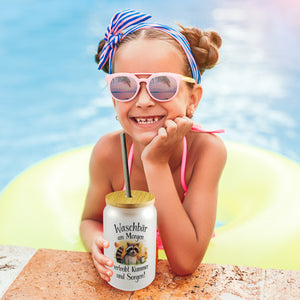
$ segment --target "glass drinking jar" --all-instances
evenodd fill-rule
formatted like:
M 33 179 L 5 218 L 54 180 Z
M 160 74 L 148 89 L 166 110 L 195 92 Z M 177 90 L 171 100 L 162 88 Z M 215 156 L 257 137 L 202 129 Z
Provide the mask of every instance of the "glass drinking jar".
M 133 291 L 141 289 L 149 285 L 155 279 L 156 259 L 156 238 L 157 216 L 156 209 L 154 205 L 155 198 L 153 194 L 146 192 L 132 190 L 132 197 L 126 197 L 125 191 L 117 191 L 106 195 L 106 205 L 103 215 L 104 237 L 110 244 L 109 248 L 104 249 L 104 255 L 113 260 L 114 264 L 111 268 L 113 274 L 109 284 L 118 289 L 126 291 Z

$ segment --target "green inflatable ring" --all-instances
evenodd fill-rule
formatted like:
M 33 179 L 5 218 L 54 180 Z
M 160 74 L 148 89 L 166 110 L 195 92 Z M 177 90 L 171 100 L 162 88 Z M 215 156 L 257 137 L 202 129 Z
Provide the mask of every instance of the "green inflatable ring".
M 227 142 L 228 158 L 226 166 L 220 182 L 217 220 L 224 225 L 216 229 L 216 237 L 212 239 L 203 262 L 212 263 L 254 266 L 264 268 L 270 268 L 300 270 L 300 223 L 299 219 L 300 203 L 300 193 L 298 187 L 300 180 L 300 166 L 294 162 L 272 153 L 253 147 Z M 80 239 L 78 230 L 81 214 L 88 185 L 88 167 L 92 146 L 88 146 L 57 155 L 39 163 L 27 170 L 10 183 L 0 195 L 0 244 L 27 246 L 35 248 L 44 248 L 79 251 L 86 251 Z M 159 253 L 160 257 L 164 257 L 164 253 Z

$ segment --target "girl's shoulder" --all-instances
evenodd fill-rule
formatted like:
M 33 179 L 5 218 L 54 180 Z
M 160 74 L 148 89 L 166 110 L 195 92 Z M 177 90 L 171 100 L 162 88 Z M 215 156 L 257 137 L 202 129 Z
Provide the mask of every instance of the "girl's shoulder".
M 95 146 L 103 147 L 104 146 L 108 146 L 115 143 L 120 141 L 120 132 L 121 134 L 122 130 L 117 130 L 115 131 L 114 131 L 107 133 L 100 137 L 100 138 L 97 142 Z
M 216 134 L 212 133 L 196 132 L 191 131 L 187 137 L 188 143 L 188 150 L 189 156 L 194 157 L 196 160 L 201 159 L 211 158 L 216 160 L 220 159 L 222 161 L 226 161 L 227 153 L 225 145 L 221 138 Z
M 121 149 L 120 136 L 121 130 L 117 130 L 119 131 L 114 131 L 106 134 L 104 135 L 98 140 L 93 149 L 92 155 L 92 159 L 103 162 L 104 163 L 112 160 L 117 157 L 121 157 L 120 153 Z

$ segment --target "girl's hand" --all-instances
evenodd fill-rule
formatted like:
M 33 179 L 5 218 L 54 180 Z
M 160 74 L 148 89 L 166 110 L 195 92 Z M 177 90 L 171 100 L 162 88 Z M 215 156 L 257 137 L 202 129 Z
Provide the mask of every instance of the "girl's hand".
M 110 281 L 110 277 L 112 276 L 113 272 L 105 266 L 113 267 L 113 261 L 102 254 L 102 249 L 104 248 L 108 248 L 109 246 L 109 242 L 104 239 L 103 238 L 98 236 L 99 237 L 96 237 L 92 244 L 91 253 L 94 264 L 101 278 L 108 282 Z
M 173 120 L 167 120 L 165 123 L 165 127 L 160 128 L 157 135 L 145 148 L 142 154 L 142 160 L 152 161 L 155 163 L 168 163 L 173 151 L 183 139 L 186 134 L 190 131 L 193 125 L 193 121 L 186 117 L 178 117 Z

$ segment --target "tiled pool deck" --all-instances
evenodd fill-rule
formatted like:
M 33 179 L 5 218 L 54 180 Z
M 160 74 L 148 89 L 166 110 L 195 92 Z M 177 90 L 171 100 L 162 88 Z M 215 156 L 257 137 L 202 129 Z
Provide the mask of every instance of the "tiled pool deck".
M 201 264 L 192 275 L 180 277 L 171 272 L 167 261 L 158 261 L 156 277 L 153 283 L 146 288 L 133 292 L 126 292 L 117 290 L 105 282 L 98 276 L 94 267 L 89 253 L 42 249 L 36 250 L 31 248 L 7 246 L 0 245 L 0 298 L 5 299 L 115 299 L 225 299 L 300 299 L 300 271 L 278 270 L 239 266 L 207 264 Z

